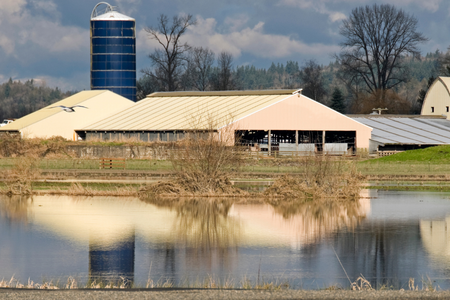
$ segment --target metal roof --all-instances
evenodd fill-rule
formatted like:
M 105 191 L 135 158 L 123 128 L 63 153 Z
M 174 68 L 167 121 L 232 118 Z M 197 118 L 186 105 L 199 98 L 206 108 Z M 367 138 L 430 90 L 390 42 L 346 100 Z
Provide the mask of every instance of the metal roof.
M 135 21 L 135 19 L 120 13 L 116 11 L 113 11 L 91 18 L 92 21 L 101 21 L 105 20 L 112 21 Z
M 116 12 L 116 7 L 113 6 L 106 2 L 99 2 L 94 8 L 91 14 L 91 20 L 97 21 L 100 20 L 124 21 L 134 21 L 136 20 L 128 16 L 122 14 L 117 11 Z M 100 8 L 103 4 L 104 8 L 105 9 L 100 9 Z
M 427 118 L 416 116 L 385 116 L 382 117 L 378 116 L 363 116 L 351 117 L 355 120 L 373 128 L 371 140 L 384 144 L 412 144 L 431 145 L 450 144 L 450 121 L 442 118 L 431 117 Z
M 150 95 L 145 99 L 138 102 L 133 106 L 102 120 L 85 127 L 81 130 L 116 130 L 129 131 L 152 130 L 162 131 L 167 130 L 180 130 L 209 129 L 211 120 L 215 123 L 214 126 L 217 129 L 222 127 L 233 121 L 239 120 L 251 114 L 278 102 L 290 97 L 295 90 L 274 90 L 270 91 L 240 91 L 218 92 L 183 92 L 155 93 Z
M 95 90 L 93 91 L 83 91 L 64 99 L 50 105 L 18 119 L 11 123 L 0 128 L 0 131 L 18 131 L 35 123 L 39 121 L 54 115 L 60 112 L 62 110 L 59 108 L 48 109 L 52 107 L 61 105 L 69 107 L 72 106 L 77 105 L 87 100 L 103 93 L 110 92 L 105 90 Z

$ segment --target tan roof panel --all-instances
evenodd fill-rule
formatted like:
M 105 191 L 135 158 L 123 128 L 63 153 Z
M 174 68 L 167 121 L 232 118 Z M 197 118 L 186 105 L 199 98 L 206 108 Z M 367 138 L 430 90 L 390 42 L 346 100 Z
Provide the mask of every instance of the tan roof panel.
M 47 109 L 52 107 L 61 105 L 69 107 L 72 106 L 77 105 L 91 98 L 108 91 L 104 90 L 95 90 L 93 91 L 83 91 L 52 104 L 16 120 L 13 122 L 0 128 L 0 131 L 18 131 L 39 121 L 49 117 L 56 114 L 60 112 L 61 108 Z
M 291 95 L 298 90 L 292 89 L 279 89 L 277 90 L 253 90 L 219 91 L 189 91 L 167 92 L 156 92 L 149 95 L 146 97 L 174 97 L 195 96 L 236 96 L 259 95 L 257 96 L 266 95 Z
M 186 130 L 203 128 L 207 130 L 210 119 L 214 120 L 219 128 L 225 125 L 229 122 L 238 120 L 268 106 L 290 97 L 295 90 L 274 90 L 272 91 L 241 91 L 219 92 L 179 92 L 155 93 L 137 103 L 133 106 L 125 110 L 83 128 L 83 130 L 122 130 L 129 131 L 152 130 Z

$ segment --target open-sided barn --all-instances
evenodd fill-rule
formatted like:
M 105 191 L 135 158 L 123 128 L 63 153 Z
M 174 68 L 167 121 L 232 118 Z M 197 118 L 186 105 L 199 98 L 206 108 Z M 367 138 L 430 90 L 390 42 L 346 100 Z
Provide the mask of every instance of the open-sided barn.
M 231 128 L 239 139 L 239 143 L 253 147 L 265 148 L 269 151 L 337 152 L 341 154 L 356 151 L 357 148 L 368 148 L 371 135 L 371 128 L 331 109 L 301 94 L 300 90 L 269 90 L 265 91 L 229 91 L 207 92 L 162 92 L 154 93 L 132 106 L 76 130 L 83 139 L 96 139 L 111 140 L 127 138 L 134 138 L 145 141 L 175 141 L 183 138 L 192 131 L 212 131 L 220 133 Z

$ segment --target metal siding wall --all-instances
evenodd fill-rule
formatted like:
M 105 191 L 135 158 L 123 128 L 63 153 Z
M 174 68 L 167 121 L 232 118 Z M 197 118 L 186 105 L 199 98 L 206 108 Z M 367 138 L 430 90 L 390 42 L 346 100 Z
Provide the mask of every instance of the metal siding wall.
M 91 21 L 91 90 L 102 89 L 107 89 L 133 101 L 136 101 L 136 66 L 135 25 L 135 21 Z
M 150 141 L 158 141 L 160 139 L 159 134 L 160 133 L 150 133 Z

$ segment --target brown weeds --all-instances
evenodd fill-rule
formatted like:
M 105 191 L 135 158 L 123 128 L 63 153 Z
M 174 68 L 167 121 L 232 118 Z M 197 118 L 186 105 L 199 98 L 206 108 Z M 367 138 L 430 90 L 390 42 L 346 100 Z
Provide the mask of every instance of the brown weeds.
M 16 160 L 12 169 L 7 170 L 7 175 L 5 183 L 7 188 L 6 194 L 11 195 L 28 195 L 32 194 L 32 188 L 33 181 L 37 179 L 40 175 L 39 164 L 39 158 L 32 156 L 28 156 L 26 157 L 22 157 Z
M 70 156 L 67 152 L 68 141 L 60 136 L 54 136 L 47 139 L 38 138 L 24 139 L 17 135 L 4 135 L 0 140 L 0 156 L 5 157 L 65 157 Z
M 304 158 L 299 160 L 298 165 L 302 172 L 295 176 L 289 175 L 285 175 L 276 180 L 273 185 L 264 191 L 264 195 L 269 198 L 275 198 L 279 197 L 284 198 L 309 199 L 329 198 L 340 199 L 357 199 L 365 178 L 357 171 L 355 163 L 350 161 L 334 160 L 327 156 L 317 156 Z
M 135 188 L 131 187 L 117 187 L 113 190 L 97 190 L 89 187 L 85 187 L 79 183 L 72 183 L 67 192 L 63 191 L 59 191 L 63 194 L 66 194 L 74 196 L 133 196 L 137 196 L 138 192 Z M 46 192 L 46 194 L 58 194 L 58 191 L 53 191 L 51 192 Z

